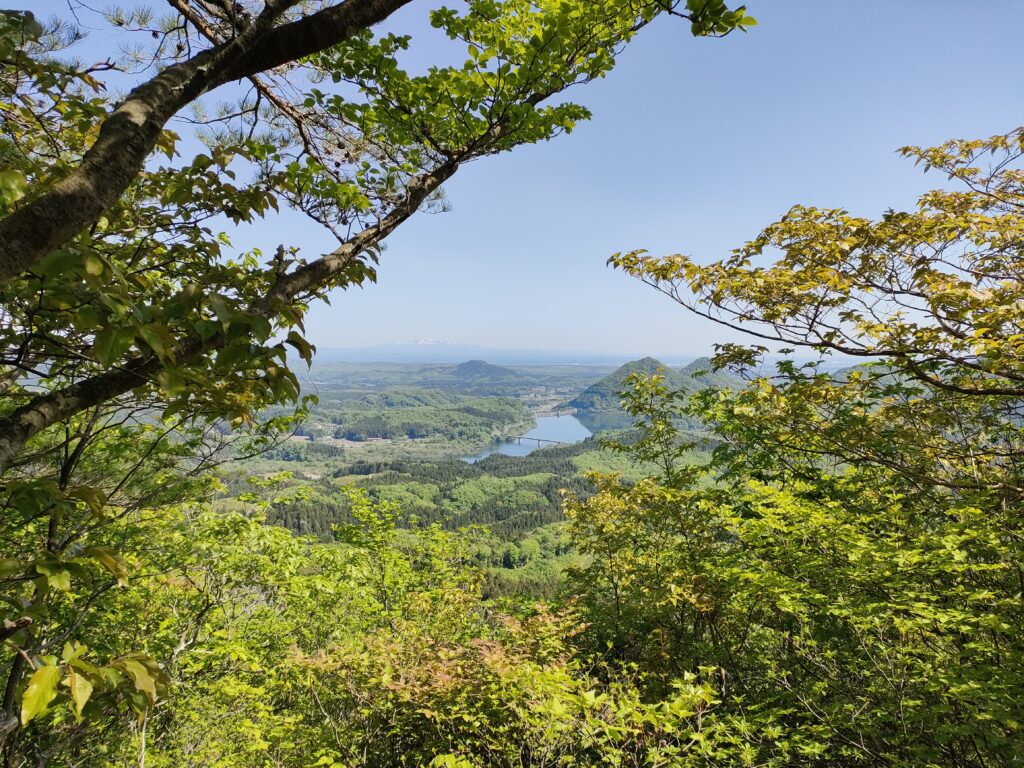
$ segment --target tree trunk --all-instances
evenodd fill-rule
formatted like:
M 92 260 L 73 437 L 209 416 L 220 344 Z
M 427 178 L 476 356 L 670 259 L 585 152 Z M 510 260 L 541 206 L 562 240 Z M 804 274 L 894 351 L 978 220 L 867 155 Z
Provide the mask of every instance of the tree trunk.
M 263 12 L 255 23 L 231 40 L 200 53 L 186 61 L 171 66 L 132 91 L 103 121 L 96 142 L 85 154 L 78 168 L 0 222 L 0 281 L 12 280 L 91 225 L 118 200 L 142 169 L 171 116 L 207 91 L 226 83 L 297 60 L 340 43 L 384 19 L 412 0 L 345 0 L 340 4 L 278 27 L 272 25 L 289 4 L 283 4 L 273 13 Z
M 0 472 L 11 466 L 26 443 L 43 430 L 84 410 L 112 400 L 150 382 L 164 366 L 156 356 L 134 359 L 121 367 L 104 372 L 35 398 L 0 420 Z M 377 245 L 414 213 L 427 198 L 457 171 L 461 160 L 453 157 L 432 171 L 414 179 L 407 187 L 405 199 L 377 224 L 362 231 L 341 247 L 283 277 L 267 297 L 248 308 L 249 313 L 269 318 L 274 318 L 281 303 L 294 301 L 296 297 L 323 286 L 342 273 L 351 261 L 369 248 Z M 195 362 L 204 354 L 222 346 L 226 340 L 222 333 L 206 339 L 191 334 L 176 345 L 174 356 L 178 365 Z M 491 131 L 488 135 L 500 135 L 500 131 Z

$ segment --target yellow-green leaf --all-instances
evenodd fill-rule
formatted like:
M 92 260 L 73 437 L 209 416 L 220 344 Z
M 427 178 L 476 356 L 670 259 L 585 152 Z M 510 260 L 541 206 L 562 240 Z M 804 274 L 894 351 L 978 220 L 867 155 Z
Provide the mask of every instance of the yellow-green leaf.
M 16 201 L 23 197 L 27 190 L 27 180 L 24 174 L 19 171 L 12 169 L 7 169 L 0 172 L 0 203 L 7 205 Z
M 21 722 L 24 726 L 46 709 L 50 702 L 55 698 L 57 685 L 61 678 L 60 666 L 46 665 L 35 670 L 30 678 L 29 683 L 22 697 Z
M 127 585 L 128 573 L 127 563 L 121 555 L 108 547 L 98 546 L 85 549 L 85 554 L 95 558 L 101 563 L 106 570 L 117 578 L 119 585 L 123 586 Z
M 157 698 L 156 685 L 156 680 L 147 668 L 139 661 L 135 659 L 124 659 L 119 664 L 131 677 L 137 690 L 146 694 L 151 704 L 155 703 Z
M 103 262 L 99 257 L 92 253 L 86 253 L 83 258 L 85 270 L 87 274 L 93 277 L 98 277 L 103 274 L 105 266 Z
M 174 340 L 169 330 L 166 326 L 159 324 L 148 324 L 141 327 L 138 332 L 143 340 L 159 357 L 174 361 Z
M 77 717 L 81 719 L 83 709 L 87 703 L 93 691 L 93 685 L 87 678 L 73 669 L 69 667 L 69 673 L 63 682 L 69 687 L 72 699 L 75 705 L 75 712 Z
M 44 561 L 36 563 L 36 568 L 37 572 L 46 577 L 48 584 L 52 588 L 64 591 L 70 590 L 71 586 L 71 572 L 60 563 L 55 561 Z

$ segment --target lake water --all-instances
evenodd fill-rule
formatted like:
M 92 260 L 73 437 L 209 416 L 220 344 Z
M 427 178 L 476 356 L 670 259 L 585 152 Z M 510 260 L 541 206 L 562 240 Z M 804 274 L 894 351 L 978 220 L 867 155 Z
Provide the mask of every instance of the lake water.
M 537 418 L 537 425 L 523 436 L 568 443 L 579 442 L 593 433 L 571 414 L 560 416 L 546 416 Z M 525 456 L 540 447 L 545 447 L 551 443 L 541 443 L 540 446 L 535 442 L 525 440 L 521 443 L 511 441 L 495 444 L 477 455 L 462 457 L 463 462 L 474 463 L 490 455 L 497 453 L 512 456 Z

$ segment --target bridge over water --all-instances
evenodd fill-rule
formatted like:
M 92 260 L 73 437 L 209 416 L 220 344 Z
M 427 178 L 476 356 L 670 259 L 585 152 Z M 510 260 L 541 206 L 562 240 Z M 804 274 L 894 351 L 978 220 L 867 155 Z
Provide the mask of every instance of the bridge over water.
M 510 440 L 522 445 L 523 441 L 532 442 L 536 442 L 539 448 L 542 444 L 549 444 L 560 445 L 566 443 L 563 441 L 539 438 L 524 435 L 510 438 Z
M 533 442 L 539 447 L 545 444 L 552 445 L 560 445 L 569 444 L 576 441 L 572 440 L 567 441 L 544 438 L 540 438 L 529 435 L 521 435 L 523 436 L 510 437 L 508 441 L 520 444 Z M 534 413 L 533 416 L 538 419 L 574 415 L 578 410 L 574 408 L 562 408 L 560 409 L 552 409 L 548 411 L 540 413 Z

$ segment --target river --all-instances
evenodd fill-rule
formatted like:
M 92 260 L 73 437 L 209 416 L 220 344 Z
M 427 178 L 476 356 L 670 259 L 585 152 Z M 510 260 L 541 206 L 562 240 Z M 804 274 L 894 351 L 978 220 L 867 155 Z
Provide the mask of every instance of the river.
M 590 436 L 593 433 L 571 414 L 560 416 L 546 416 L 538 417 L 536 426 L 523 436 L 569 444 L 578 442 Z M 498 443 L 477 454 L 460 458 L 468 463 L 474 463 L 490 455 L 497 453 L 512 456 L 525 456 L 540 447 L 551 445 L 543 442 L 539 445 L 535 442 L 525 440 L 520 443 L 513 441 Z

